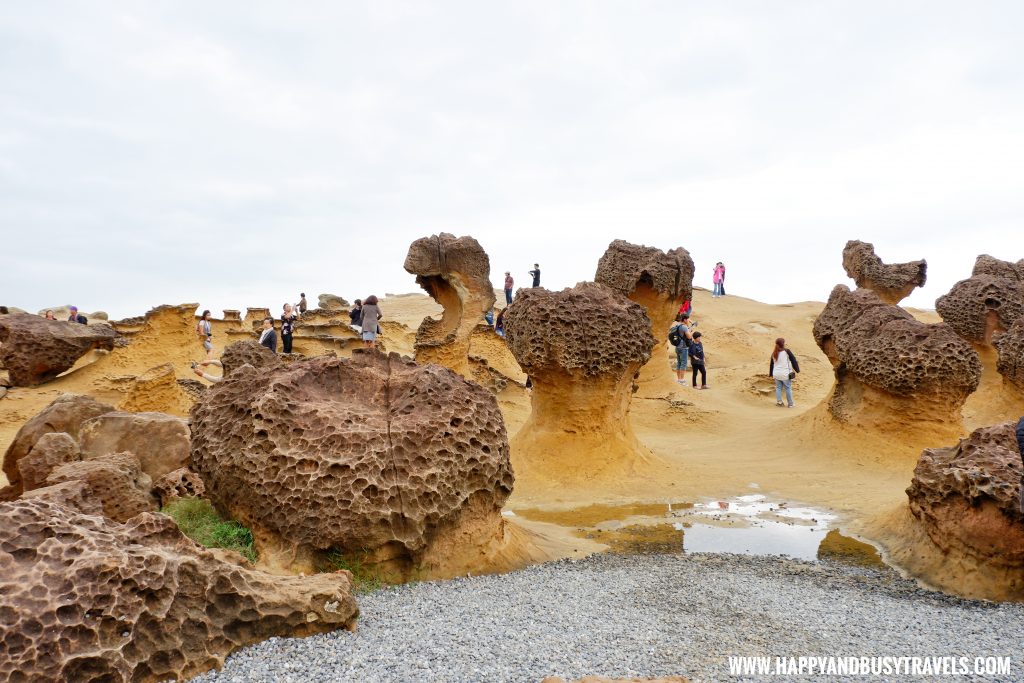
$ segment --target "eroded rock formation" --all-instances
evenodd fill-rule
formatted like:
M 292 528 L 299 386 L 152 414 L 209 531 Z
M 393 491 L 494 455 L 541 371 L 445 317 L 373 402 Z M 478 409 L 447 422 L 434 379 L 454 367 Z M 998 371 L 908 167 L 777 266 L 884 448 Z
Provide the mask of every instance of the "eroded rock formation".
M 995 338 L 994 344 L 998 352 L 997 370 L 1003 376 L 1004 380 L 1014 386 L 1019 391 L 1024 393 L 1024 316 L 1022 316 L 1004 333 Z
M 665 252 L 655 248 L 634 244 L 621 240 L 614 240 L 598 263 L 595 281 L 614 289 L 644 307 L 652 326 L 652 333 L 661 349 L 681 304 L 692 297 L 692 283 L 694 272 L 694 264 L 687 250 L 680 247 Z M 663 354 L 656 353 L 640 372 L 639 381 L 642 387 L 649 382 L 655 392 L 664 393 L 676 389 L 675 378 Z
M 333 294 L 323 293 L 318 296 L 318 307 L 322 309 L 335 311 L 348 309 L 350 305 L 348 301 L 342 297 Z
M 188 425 L 183 419 L 161 413 L 132 413 L 113 411 L 95 417 L 83 423 L 80 428 L 79 439 L 83 459 L 90 459 L 114 453 L 128 452 L 137 457 L 144 472 L 154 479 L 158 478 L 187 464 L 190 450 L 190 435 Z
M 192 411 L 192 468 L 201 474 L 214 505 L 252 529 L 263 562 L 297 567 L 314 562 L 318 551 L 337 550 L 405 576 L 417 566 L 431 574 L 460 554 L 484 555 L 486 545 L 502 541 L 505 526 L 499 513 L 513 485 L 505 427 L 493 394 L 438 365 L 421 365 L 390 355 L 359 351 L 350 359 L 320 357 L 260 370 L 245 366 L 232 370 L 224 381 L 208 391 Z
M 594 283 L 582 283 L 571 289 L 554 292 L 539 288 L 521 290 L 505 317 L 506 337 L 513 355 L 532 380 L 532 413 L 512 443 L 517 465 L 535 469 L 540 477 L 557 477 L 563 473 L 578 478 L 629 472 L 638 459 L 647 457 L 647 450 L 638 443 L 627 418 L 635 378 L 640 368 L 648 361 L 655 343 L 649 320 L 643 307 L 608 287 Z M 583 469 L 577 470 L 569 463 L 577 463 Z
M 915 289 L 926 284 L 927 264 L 924 259 L 907 263 L 891 264 L 884 264 L 875 252 L 873 244 L 854 240 L 847 242 L 843 252 L 843 267 L 849 277 L 855 281 L 857 287 L 872 290 L 886 303 L 894 305 L 899 303 Z
M 41 496 L 0 504 L 0 592 L 3 596 L 4 656 L 0 657 L 0 680 L 105 681 L 148 681 L 182 680 L 218 666 L 231 651 L 273 636 L 302 636 L 351 626 L 358 614 L 347 571 L 304 578 L 275 576 L 226 562 L 184 537 L 169 517 L 148 512 L 122 524 L 55 503 L 51 497 Z
M 870 289 L 852 291 L 840 284 L 833 289 L 826 306 L 815 322 L 813 330 L 816 342 L 832 363 L 836 377 L 836 384 L 829 402 L 831 414 L 841 421 L 868 427 L 908 428 L 915 423 L 928 423 L 932 429 L 956 432 L 959 428 L 963 403 L 978 386 L 982 369 L 977 353 L 946 324 L 931 325 L 919 322 L 901 308 L 886 304 Z
M 135 378 L 125 398 L 120 405 L 121 410 L 132 412 L 166 412 L 180 415 L 187 414 L 191 402 L 177 381 L 174 365 L 169 362 L 152 368 Z
M 470 341 L 474 328 L 482 324 L 485 313 L 493 308 L 495 301 L 494 290 L 489 278 L 489 258 L 477 241 L 470 236 L 456 237 L 447 232 L 415 240 L 410 247 L 404 265 L 406 271 L 415 275 L 417 283 L 444 308 L 441 319 L 425 318 L 417 331 L 415 345 L 417 361 L 423 363 L 437 363 L 468 377 L 472 375 L 469 365 Z
M 116 453 L 89 460 L 66 463 L 54 468 L 45 481 L 49 485 L 80 481 L 88 487 L 90 498 L 100 504 L 103 515 L 115 521 L 125 522 L 139 513 L 156 510 L 155 500 L 151 494 L 153 480 L 141 470 L 138 459 L 130 453 Z
M 1024 315 L 1024 260 L 1014 263 L 999 260 L 987 255 L 982 255 L 977 258 L 971 277 L 955 284 L 949 292 L 936 300 L 936 309 L 944 321 L 948 324 L 962 337 L 977 344 L 991 344 L 995 336 L 1007 330 Z
M 193 497 L 202 497 L 205 493 L 205 485 L 198 474 L 186 468 L 180 468 L 160 477 L 154 482 L 152 493 L 158 500 L 161 508 L 178 499 Z
M 280 365 L 281 361 L 278 356 L 267 348 L 252 340 L 234 342 L 226 348 L 221 357 L 223 376 L 227 378 L 235 369 L 247 364 L 257 368 L 271 368 Z
M 12 386 L 34 386 L 52 379 L 73 366 L 78 359 L 93 349 L 112 350 L 116 333 L 112 327 L 105 325 L 84 325 L 62 321 L 52 321 L 33 315 L 21 313 L 12 313 L 0 317 L 0 363 L 7 369 Z

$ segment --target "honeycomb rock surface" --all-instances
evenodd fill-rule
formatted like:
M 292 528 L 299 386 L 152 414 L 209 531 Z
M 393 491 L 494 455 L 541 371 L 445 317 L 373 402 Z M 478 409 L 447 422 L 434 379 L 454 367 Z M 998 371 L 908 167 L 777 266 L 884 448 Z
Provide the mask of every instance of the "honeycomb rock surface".
M 156 510 L 155 501 L 151 494 L 152 480 L 141 469 L 138 459 L 130 453 L 117 453 L 89 460 L 68 463 L 55 468 L 45 482 L 50 485 L 78 481 L 84 482 L 94 499 L 99 502 L 104 515 L 115 521 L 124 522 L 140 513 Z
M 410 245 L 404 265 L 406 271 L 416 276 L 416 281 L 444 310 L 440 320 L 430 317 L 424 319 L 417 331 L 415 344 L 417 362 L 434 362 L 467 376 L 471 374 L 468 361 L 473 330 L 495 303 L 494 289 L 491 283 L 489 258 L 477 240 L 469 236 L 457 237 L 447 232 L 416 240 Z
M 982 367 L 977 353 L 946 324 L 929 325 L 918 321 L 900 307 L 886 304 L 872 290 L 860 289 L 851 292 L 846 286 L 839 285 L 834 288 L 824 309 L 815 322 L 813 329 L 816 342 L 832 363 L 837 382 L 829 404 L 832 414 L 840 420 L 866 424 L 875 420 L 905 422 L 925 421 L 937 424 L 959 424 L 961 407 L 980 382 Z
M 856 283 L 857 287 L 872 290 L 886 303 L 896 305 L 917 288 L 925 285 L 927 274 L 927 262 L 923 259 L 906 263 L 892 264 L 884 264 L 876 254 L 873 244 L 854 240 L 847 242 L 843 252 L 843 267 L 849 277 Z
M 278 366 L 281 362 L 278 356 L 267 348 L 252 340 L 247 340 L 233 343 L 226 347 L 221 357 L 223 376 L 227 377 L 232 372 L 243 365 L 247 364 L 257 368 L 269 368 Z
M 22 313 L 12 313 L 0 317 L 0 363 L 7 369 L 11 385 L 27 387 L 44 383 L 71 368 L 78 359 L 93 349 L 112 349 L 116 334 L 113 328 L 107 325 L 84 325 L 62 321 L 52 321 L 33 315 Z
M 192 497 L 202 497 L 205 493 L 205 485 L 198 474 L 185 468 L 180 468 L 164 475 L 154 482 L 152 493 L 158 498 L 161 508 L 178 499 Z
M 997 369 L 1004 379 L 1024 393 L 1024 317 L 1021 317 L 1011 326 L 1007 332 L 995 338 L 994 344 L 998 352 Z
M 977 260 L 971 277 L 955 284 L 949 292 L 936 300 L 936 309 L 944 321 L 966 340 L 982 344 L 991 344 L 997 335 L 1007 330 L 1024 315 L 1024 260 L 1014 263 L 999 260 L 987 255 L 980 255 Z
M 188 425 L 184 419 L 161 413 L 134 413 L 114 411 L 89 419 L 80 428 L 79 440 L 83 459 L 89 459 L 113 453 L 128 452 L 134 454 L 138 459 L 144 472 L 154 479 L 187 465 L 190 451 L 190 434 Z
M 331 310 L 341 310 L 349 308 L 350 305 L 347 300 L 342 297 L 333 294 L 323 293 L 318 296 L 318 306 L 320 309 Z
M 81 459 L 81 455 L 78 442 L 65 432 L 52 432 L 43 435 L 37 440 L 31 451 L 17 462 L 19 472 L 21 476 L 22 491 L 27 491 L 44 486 L 47 478 L 54 469 L 68 463 L 75 462 Z
M 413 567 L 442 533 L 465 523 L 470 512 L 492 526 L 500 524 L 500 510 L 512 489 L 513 481 L 504 422 L 493 394 L 440 366 L 415 364 L 398 356 L 359 351 L 350 359 L 317 357 L 261 371 L 243 366 L 207 392 L 192 410 L 192 469 L 200 474 L 213 504 L 252 529 L 262 557 L 265 548 L 296 547 L 370 553 L 374 561 L 387 558 Z
M 971 556 L 988 564 L 1024 570 L 1024 517 L 1020 508 L 1021 482 L 1024 466 L 1015 435 L 1015 422 L 977 429 L 953 447 L 924 450 L 915 469 L 911 485 L 907 490 L 911 512 L 923 523 L 931 540 L 946 552 Z
M 227 653 L 272 636 L 302 636 L 350 626 L 358 613 L 347 571 L 310 577 L 274 576 L 226 562 L 182 536 L 169 516 L 146 512 L 123 524 L 99 516 L 87 515 L 40 496 L 0 504 L 0 592 L 5 596 L 0 612 L 4 626 L 3 655 L 0 659 L 0 681 L 149 681 L 183 680 L 221 665 Z
M 665 251 L 643 245 L 637 245 L 621 240 L 616 240 L 611 243 L 598 263 L 595 281 L 615 290 L 644 307 L 652 327 L 652 334 L 659 343 L 663 344 L 682 302 L 692 299 L 692 282 L 694 274 L 694 263 L 688 251 L 681 247 Z M 663 393 L 677 388 L 674 375 L 659 354 L 641 368 L 639 380 L 642 387 L 650 387 L 653 391 Z
M 39 413 L 27 421 L 19 430 L 5 454 L 3 468 L 4 473 L 11 485 L 16 486 L 20 492 L 21 475 L 18 468 L 18 462 L 32 451 L 35 445 L 44 434 L 59 432 L 68 433 L 76 441 L 82 424 L 90 419 L 115 410 L 112 406 L 100 402 L 88 396 L 72 394 L 62 394 Z

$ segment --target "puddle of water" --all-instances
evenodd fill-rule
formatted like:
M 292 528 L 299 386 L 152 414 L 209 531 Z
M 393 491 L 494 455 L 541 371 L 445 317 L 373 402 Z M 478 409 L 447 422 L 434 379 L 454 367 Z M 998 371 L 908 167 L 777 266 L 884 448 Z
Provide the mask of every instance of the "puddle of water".
M 870 544 L 858 540 L 852 537 L 843 535 L 838 529 L 831 529 L 819 546 L 817 557 L 820 560 L 829 560 L 868 567 L 884 567 L 885 563 L 875 547 Z

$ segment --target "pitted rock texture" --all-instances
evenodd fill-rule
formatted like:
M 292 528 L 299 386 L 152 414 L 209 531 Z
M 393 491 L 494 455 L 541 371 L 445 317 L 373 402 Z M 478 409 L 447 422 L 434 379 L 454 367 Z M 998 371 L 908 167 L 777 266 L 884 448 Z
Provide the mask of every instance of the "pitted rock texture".
M 18 462 L 32 451 L 38 441 L 44 434 L 63 432 L 68 434 L 76 441 L 82 424 L 90 419 L 115 410 L 112 406 L 100 402 L 88 396 L 69 394 L 62 394 L 42 411 L 30 419 L 21 427 L 5 454 L 3 468 L 4 473 L 11 485 L 15 485 L 20 493 L 21 474 L 18 468 Z
M 155 481 L 152 491 L 159 501 L 160 506 L 164 507 L 177 499 L 193 497 L 202 497 L 205 493 L 205 485 L 198 474 L 185 468 L 181 468 L 164 475 Z
M 839 285 L 834 288 L 824 309 L 815 322 L 813 332 L 817 343 L 834 367 L 837 383 L 830 400 L 830 411 L 842 421 L 861 422 L 895 420 L 899 422 L 924 421 L 949 425 L 959 424 L 961 407 L 970 393 L 976 390 L 981 378 L 982 366 L 977 353 L 946 324 L 929 325 L 918 321 L 901 308 L 886 304 L 872 290 L 860 289 L 852 292 L 845 286 Z
M 54 469 L 64 464 L 81 460 L 81 454 L 77 441 L 65 432 L 51 432 L 43 435 L 38 439 L 29 453 L 17 462 L 19 472 L 21 476 L 22 490 L 27 491 L 45 486 L 47 478 Z
M 257 341 L 247 340 L 233 343 L 226 347 L 221 357 L 223 376 L 227 378 L 235 369 L 247 364 L 257 368 L 268 368 L 277 367 L 281 362 L 280 358 L 267 348 L 261 345 Z
M 856 283 L 857 287 L 872 290 L 886 303 L 896 305 L 916 288 L 925 285 L 927 273 L 927 261 L 921 260 L 896 264 L 884 264 L 876 254 L 872 244 L 854 240 L 847 242 L 843 252 L 843 267 L 849 277 Z
M 911 511 L 924 525 L 931 540 L 946 552 L 962 553 L 996 566 L 1024 569 L 1024 516 L 1020 508 L 1021 480 L 1024 469 L 1015 435 L 1015 422 L 977 429 L 955 447 L 926 449 L 917 464 L 911 486 L 907 490 Z
M 177 414 L 187 414 L 191 402 L 177 382 L 174 365 L 170 362 L 152 368 L 135 378 L 127 395 L 120 405 L 120 410 L 132 412 L 165 412 Z
M 190 434 L 188 425 L 184 419 L 161 413 L 133 413 L 114 411 L 89 419 L 81 425 L 79 439 L 83 459 L 89 459 L 113 453 L 128 452 L 134 454 L 138 459 L 144 472 L 154 479 L 187 465 L 190 451 Z
M 1021 316 L 1010 328 L 1007 332 L 995 338 L 994 344 L 998 352 L 997 370 L 1003 376 L 1004 380 L 1015 386 L 1019 391 L 1024 392 L 1024 316 Z
M 21 313 L 12 313 L 0 317 L 0 362 L 7 369 L 12 385 L 28 387 L 44 383 L 71 368 L 78 359 L 93 349 L 112 349 L 116 334 L 113 328 L 107 325 L 84 325 L 62 321 L 50 321 L 37 316 Z
M 936 309 L 944 321 L 948 324 L 961 336 L 970 341 L 983 344 L 992 344 L 995 336 L 1007 330 L 1019 319 L 1024 316 L 1024 260 L 1014 263 L 999 260 L 987 255 L 980 255 L 977 260 L 971 277 L 955 284 L 949 292 L 936 300 Z
M 318 296 L 318 308 L 329 310 L 340 310 L 349 308 L 350 305 L 347 300 L 342 297 L 333 294 L 323 293 Z
M 215 506 L 252 529 L 263 561 L 264 547 L 339 551 L 370 554 L 373 561 L 389 559 L 411 568 L 417 564 L 442 532 L 459 526 L 470 513 L 490 524 L 489 534 L 501 525 L 500 510 L 513 487 L 504 421 L 492 393 L 437 365 L 418 365 L 399 356 L 359 351 L 350 359 L 319 357 L 269 369 L 239 368 L 207 393 L 192 410 L 192 469 L 199 473 Z
M 467 377 L 471 375 L 468 358 L 473 330 L 495 303 L 494 289 L 490 282 L 489 258 L 477 241 L 470 236 L 456 237 L 448 232 L 416 240 L 411 244 L 404 265 L 406 271 L 415 275 L 417 283 L 444 308 L 441 320 L 426 317 L 417 331 L 415 345 L 417 362 L 437 362 Z
M 614 289 L 644 307 L 652 326 L 652 333 L 658 342 L 664 342 L 680 306 L 684 301 L 692 299 L 692 282 L 694 274 L 694 263 L 687 250 L 679 247 L 666 252 L 652 247 L 637 245 L 621 240 L 614 240 L 598 263 L 595 281 Z M 659 382 L 661 387 L 651 387 L 656 391 L 676 389 L 675 377 L 660 355 L 656 355 L 641 370 L 639 380 L 641 384 Z
M 0 681 L 149 681 L 182 680 L 221 665 L 227 653 L 273 636 L 302 636 L 351 626 L 359 612 L 351 593 L 351 575 L 345 572 L 308 577 L 274 576 L 228 563 L 183 537 L 170 517 L 147 512 L 124 524 L 81 513 L 42 496 L 0 504 L 0 592 L 4 597 L 0 618 L 4 624 L 3 655 L 0 659 Z
M 117 453 L 90 460 L 67 463 L 54 469 L 45 482 L 49 485 L 78 481 L 84 482 L 89 489 L 93 499 L 99 502 L 106 517 L 119 522 L 124 522 L 140 513 L 156 510 L 155 501 L 151 494 L 152 479 L 141 470 L 138 459 L 130 453 Z

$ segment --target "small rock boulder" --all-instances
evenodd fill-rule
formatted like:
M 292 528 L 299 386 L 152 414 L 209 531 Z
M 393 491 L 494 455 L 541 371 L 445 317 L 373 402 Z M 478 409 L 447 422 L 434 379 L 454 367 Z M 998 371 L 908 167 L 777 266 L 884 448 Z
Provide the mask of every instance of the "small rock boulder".
M 86 460 L 114 453 L 129 452 L 137 457 L 144 472 L 154 479 L 187 465 L 190 451 L 190 434 L 188 424 L 184 419 L 161 413 L 133 413 L 114 411 L 93 418 L 83 423 L 80 430 L 80 442 L 82 458 Z
M 185 468 L 179 468 L 159 478 L 154 484 L 152 493 L 158 498 L 161 507 L 165 507 L 170 503 L 178 499 L 192 497 L 202 497 L 205 492 L 205 485 L 198 474 Z
M 318 307 L 327 310 L 340 310 L 347 309 L 351 306 L 348 301 L 342 297 L 333 294 L 325 293 L 318 296 Z
M 89 460 L 68 463 L 55 468 L 45 482 L 49 485 L 78 481 L 83 482 L 88 488 L 92 498 L 99 502 L 105 516 L 119 522 L 125 522 L 141 512 L 156 511 L 155 501 L 151 494 L 152 480 L 141 469 L 138 459 L 130 453 L 117 453 Z
M 991 344 L 995 336 L 1010 329 L 1013 324 L 1024 315 L 1024 260 L 1014 263 L 999 260 L 987 255 L 980 255 L 977 260 L 971 277 L 955 284 L 949 292 L 936 300 L 936 310 L 945 322 L 950 325 L 962 338 L 980 344 Z
M 72 367 L 78 359 L 93 349 L 112 350 L 116 334 L 113 328 L 107 325 L 84 325 L 56 320 L 52 321 L 33 315 L 21 313 L 0 316 L 0 362 L 7 369 L 12 386 L 34 386 L 52 379 Z
M 79 446 L 76 440 L 64 432 L 53 432 L 42 435 L 36 442 L 34 446 L 26 456 L 17 461 L 18 469 L 21 476 L 22 491 L 28 491 L 45 486 L 47 478 L 54 469 L 68 463 L 80 461 L 81 457 Z
M 226 347 L 221 357 L 223 376 L 227 377 L 236 369 L 247 364 L 255 368 L 271 368 L 280 365 L 282 361 L 279 356 L 266 347 L 253 340 L 237 341 Z
M 893 305 L 898 304 L 916 288 L 924 286 L 927 275 L 927 261 L 921 260 L 896 264 L 884 264 L 876 254 L 872 244 L 854 240 L 847 242 L 843 252 L 843 267 L 849 277 L 854 280 L 858 288 L 868 289 L 875 292 L 883 302 Z

